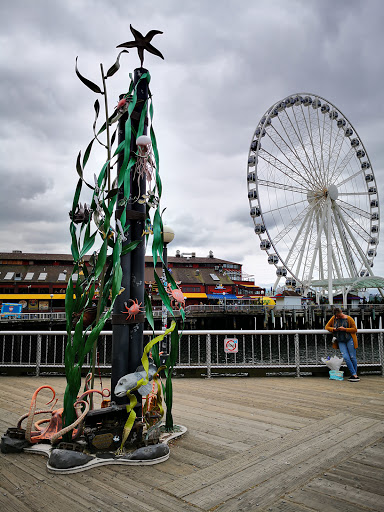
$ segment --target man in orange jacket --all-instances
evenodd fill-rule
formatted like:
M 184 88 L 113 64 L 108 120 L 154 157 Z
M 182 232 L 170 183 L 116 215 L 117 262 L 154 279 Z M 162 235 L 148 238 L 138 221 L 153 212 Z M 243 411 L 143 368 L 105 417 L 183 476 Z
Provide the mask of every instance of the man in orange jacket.
M 340 308 L 334 308 L 334 315 L 325 326 L 325 329 L 334 334 L 336 340 L 333 344 L 333 348 L 339 348 L 346 364 L 351 374 L 349 381 L 352 382 L 359 382 L 360 380 L 357 374 L 357 370 L 356 349 L 358 346 L 357 335 L 356 337 L 357 328 L 353 319 L 349 316 L 344 314 Z

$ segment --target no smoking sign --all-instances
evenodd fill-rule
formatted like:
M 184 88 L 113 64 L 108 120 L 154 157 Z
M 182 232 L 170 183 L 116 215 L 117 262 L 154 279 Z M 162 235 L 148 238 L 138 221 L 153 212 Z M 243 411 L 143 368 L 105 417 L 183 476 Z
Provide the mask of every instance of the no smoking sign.
M 238 339 L 234 338 L 225 338 L 224 341 L 224 352 L 227 353 L 237 353 L 238 351 Z

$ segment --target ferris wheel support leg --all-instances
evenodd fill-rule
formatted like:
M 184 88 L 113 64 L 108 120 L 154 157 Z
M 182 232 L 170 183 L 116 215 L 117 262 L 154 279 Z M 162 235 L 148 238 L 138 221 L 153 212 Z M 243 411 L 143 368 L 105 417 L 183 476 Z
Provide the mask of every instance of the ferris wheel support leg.
M 327 200 L 327 242 L 327 257 L 328 289 L 328 301 L 330 305 L 333 305 L 333 295 L 332 264 L 332 227 L 331 223 L 332 211 L 331 199 L 329 197 Z
M 309 283 L 311 282 L 315 263 L 317 256 L 320 244 L 321 244 L 321 234 L 323 230 L 324 226 L 325 216 L 326 209 L 324 208 L 322 212 L 322 214 L 320 224 L 318 230 L 316 243 L 314 253 L 312 259 L 311 265 L 307 281 Z
M 339 216 L 339 217 L 342 221 L 350 237 L 353 242 L 363 261 L 368 271 L 372 276 L 374 275 L 369 263 L 364 252 L 362 250 L 360 246 L 357 242 L 351 231 L 351 230 L 348 224 L 342 215 L 340 211 L 340 209 L 336 203 L 335 202 L 335 207 Z
M 344 250 L 344 254 L 346 255 L 350 276 L 354 275 L 353 263 L 351 259 L 350 252 L 350 251 L 345 242 L 344 235 L 344 233 L 341 226 L 339 218 L 339 211 L 334 208 L 334 217 L 337 229 L 339 233 L 342 244 Z

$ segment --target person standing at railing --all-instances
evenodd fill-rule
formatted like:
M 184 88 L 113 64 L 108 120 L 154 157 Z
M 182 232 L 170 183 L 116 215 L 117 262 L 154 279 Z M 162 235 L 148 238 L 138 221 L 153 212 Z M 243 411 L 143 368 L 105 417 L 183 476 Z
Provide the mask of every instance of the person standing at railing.
M 346 364 L 351 374 L 349 381 L 352 382 L 356 382 L 361 381 L 357 375 L 357 367 L 356 350 L 358 346 L 357 335 L 356 337 L 357 327 L 352 317 L 344 314 L 340 308 L 334 308 L 334 314 L 324 328 L 335 335 L 333 348 L 339 348 Z

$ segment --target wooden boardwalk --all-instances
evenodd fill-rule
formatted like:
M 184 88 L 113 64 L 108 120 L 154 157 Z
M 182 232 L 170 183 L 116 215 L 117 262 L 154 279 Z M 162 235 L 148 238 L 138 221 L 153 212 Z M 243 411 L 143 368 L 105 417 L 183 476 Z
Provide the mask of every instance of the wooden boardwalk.
M 182 512 L 317 511 L 337 512 L 384 511 L 384 377 L 367 375 L 358 383 L 331 381 L 324 377 L 310 377 L 298 379 L 290 377 L 252 378 L 174 379 L 174 421 L 189 428 L 187 434 L 171 442 L 171 456 L 166 462 L 152 466 L 104 466 L 76 474 L 60 475 L 47 473 L 45 457 L 25 453 L 0 455 L 0 510 L 22 512 L 67 511 Z M 28 411 L 30 398 L 34 390 L 42 384 L 52 385 L 62 398 L 66 379 L 59 377 L 4 377 L 0 378 L 0 430 L 3 434 L 9 426 L 15 426 L 19 416 Z

